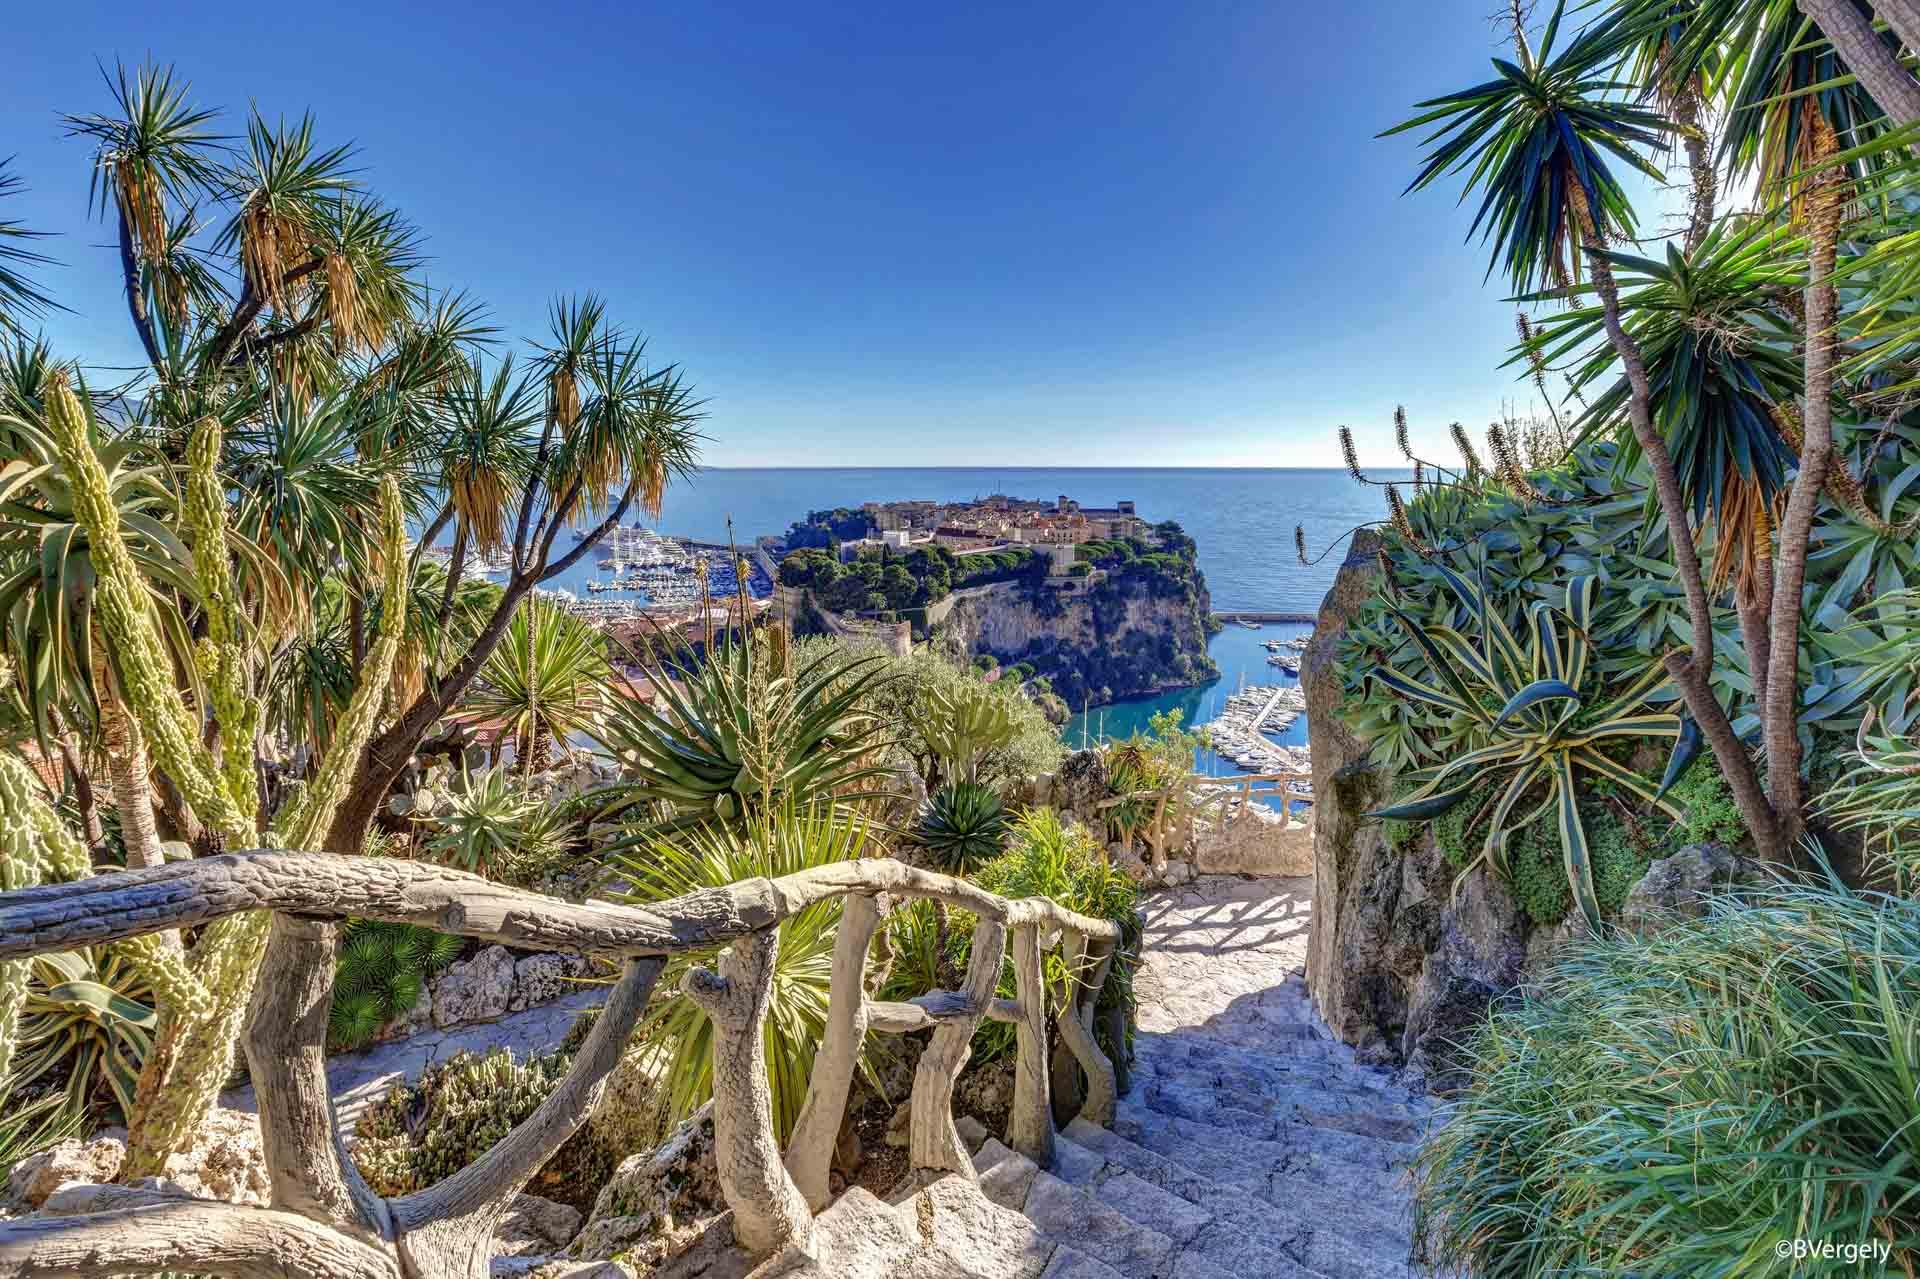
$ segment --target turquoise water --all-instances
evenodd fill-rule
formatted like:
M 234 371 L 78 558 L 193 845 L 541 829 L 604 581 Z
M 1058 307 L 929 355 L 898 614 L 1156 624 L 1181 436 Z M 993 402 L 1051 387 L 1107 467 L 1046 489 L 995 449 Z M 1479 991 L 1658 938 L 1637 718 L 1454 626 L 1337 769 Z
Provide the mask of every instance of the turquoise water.
M 1311 633 L 1310 625 L 1269 623 L 1256 630 L 1231 623 L 1209 641 L 1209 652 L 1221 668 L 1221 679 L 1195 688 L 1173 690 L 1151 697 L 1125 700 L 1074 715 L 1062 729 L 1063 740 L 1076 749 L 1084 743 L 1120 739 L 1147 728 L 1150 716 L 1172 709 L 1182 710 L 1185 725 L 1203 724 L 1213 718 L 1229 695 L 1245 684 L 1296 684 L 1297 678 L 1267 663 L 1263 642 L 1270 639 L 1286 639 Z M 1239 772 L 1236 766 L 1209 751 L 1196 752 L 1196 770 L 1213 775 L 1229 775 Z M 1274 742 L 1285 745 L 1307 745 L 1308 725 L 1304 714 L 1284 730 L 1266 735 Z

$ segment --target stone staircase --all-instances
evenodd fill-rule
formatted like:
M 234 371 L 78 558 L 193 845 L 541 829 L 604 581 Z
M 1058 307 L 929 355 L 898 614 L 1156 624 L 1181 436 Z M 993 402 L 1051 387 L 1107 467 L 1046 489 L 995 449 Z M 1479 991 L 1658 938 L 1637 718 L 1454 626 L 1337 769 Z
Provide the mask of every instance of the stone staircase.
M 1191 978 L 1194 957 L 1216 980 L 1155 1005 L 1154 982 L 1146 981 L 1133 1075 L 1111 1131 L 1076 1120 L 1057 1135 L 1053 1166 L 1044 1170 L 971 1123 L 961 1125 L 981 1180 L 950 1177 L 891 1205 L 858 1190 L 844 1196 L 816 1220 L 815 1259 L 770 1262 L 759 1274 L 883 1279 L 1388 1279 L 1411 1275 L 1411 1216 L 1405 1165 L 1428 1119 L 1429 1105 L 1386 1073 L 1361 1064 L 1318 1023 L 1299 973 L 1283 966 L 1305 934 L 1264 923 L 1247 939 L 1248 912 L 1217 914 L 1205 880 L 1187 895 L 1201 932 L 1216 926 L 1232 934 L 1237 947 L 1183 955 L 1161 978 Z M 1243 880 L 1214 887 L 1248 906 Z M 1175 929 L 1183 946 L 1195 940 L 1191 921 Z M 1193 1023 L 1194 999 L 1214 1003 Z M 1154 963 L 1152 920 L 1147 962 Z

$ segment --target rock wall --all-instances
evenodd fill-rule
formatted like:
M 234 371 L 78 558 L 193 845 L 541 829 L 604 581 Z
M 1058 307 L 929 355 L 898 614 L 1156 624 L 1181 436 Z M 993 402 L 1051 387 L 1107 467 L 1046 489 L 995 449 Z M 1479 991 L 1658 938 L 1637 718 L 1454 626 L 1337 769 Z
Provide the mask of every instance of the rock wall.
M 1219 673 L 1206 651 L 1211 600 L 1204 586 L 1172 588 L 1151 579 L 1123 574 L 1110 577 L 1087 592 L 1068 592 L 1026 582 L 1011 582 L 958 594 L 942 626 L 943 634 L 970 655 L 990 654 L 1004 666 L 1025 660 L 1052 681 L 1056 691 L 1076 708 L 1201 682 Z
M 1307 699 L 1316 798 L 1313 849 L 1315 883 L 1306 976 L 1313 1000 L 1335 1035 L 1381 1062 L 1405 1063 L 1442 1089 L 1455 1082 L 1456 1045 L 1479 1023 L 1492 999 L 1518 985 L 1529 968 L 1567 936 L 1567 928 L 1535 929 L 1499 880 L 1478 869 L 1456 886 L 1457 874 L 1424 830 L 1409 844 L 1391 847 L 1381 823 L 1363 815 L 1388 797 L 1395 778 L 1368 758 L 1367 745 L 1349 731 L 1336 714 L 1343 693 L 1335 666 L 1339 638 L 1378 580 L 1377 535 L 1360 531 L 1319 614 L 1300 672 Z

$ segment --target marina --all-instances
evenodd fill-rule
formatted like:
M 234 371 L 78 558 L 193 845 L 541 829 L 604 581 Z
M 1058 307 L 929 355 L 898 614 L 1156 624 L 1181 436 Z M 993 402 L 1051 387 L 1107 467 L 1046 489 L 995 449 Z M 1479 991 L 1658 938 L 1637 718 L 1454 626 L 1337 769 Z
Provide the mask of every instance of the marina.
M 1270 740 L 1265 734 L 1286 729 L 1305 711 L 1305 694 L 1297 684 L 1248 685 L 1229 696 L 1221 710 L 1206 725 L 1213 751 L 1242 770 L 1258 772 L 1310 771 L 1311 754 L 1307 747 L 1281 745 Z

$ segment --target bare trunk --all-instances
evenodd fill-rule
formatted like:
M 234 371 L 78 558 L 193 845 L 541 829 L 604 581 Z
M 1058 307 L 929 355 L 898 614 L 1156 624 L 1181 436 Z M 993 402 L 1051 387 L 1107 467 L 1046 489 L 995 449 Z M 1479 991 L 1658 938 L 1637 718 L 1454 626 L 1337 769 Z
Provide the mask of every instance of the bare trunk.
M 90 774 L 86 770 L 77 735 L 70 730 L 59 734 L 55 741 L 61 756 L 62 767 L 72 782 L 85 840 L 90 853 L 96 855 L 104 839 L 104 831 L 99 813 L 98 802 Z
M 1770 623 L 1772 642 L 1764 699 L 1763 730 L 1767 754 L 1768 790 L 1779 820 L 1783 845 L 1798 836 L 1802 826 L 1803 790 L 1800 773 L 1800 748 L 1795 714 L 1798 694 L 1798 649 L 1809 540 L 1832 456 L 1832 401 L 1837 299 L 1833 278 L 1843 199 L 1843 176 L 1831 167 L 1811 177 L 1807 194 L 1808 282 L 1805 293 L 1805 377 L 1800 459 L 1781 523 Z M 1815 140 L 1816 164 L 1836 154 L 1840 144 L 1822 114 L 1808 101 L 1803 117 Z
M 1674 98 L 1673 115 L 1682 135 L 1690 175 L 1691 208 L 1688 228 L 1685 239 L 1685 251 L 1690 256 L 1704 240 L 1713 222 L 1717 193 L 1717 176 L 1711 161 L 1709 137 L 1704 125 L 1702 103 L 1697 83 L 1690 79 Z
M 1605 330 L 1620 359 L 1629 385 L 1628 407 L 1631 426 L 1649 465 L 1659 505 L 1667 522 L 1669 549 L 1683 586 L 1692 637 L 1689 653 L 1668 655 L 1665 663 L 1697 724 L 1712 748 L 1762 856 L 1777 861 L 1788 849 L 1752 760 L 1713 693 L 1709 682 L 1715 647 L 1710 600 L 1705 587 L 1694 532 L 1670 453 L 1651 416 L 1651 394 L 1641 349 L 1621 323 L 1617 284 L 1577 182 L 1568 182 L 1586 244 L 1593 283 L 1601 301 Z
M 1920 51 L 1920 0 L 1874 0 L 1873 7 L 1879 16 L 1884 19 L 1909 51 Z
M 1819 26 L 1843 61 L 1895 124 L 1904 126 L 1920 120 L 1920 83 L 1908 72 L 1894 52 L 1873 29 L 1870 19 L 1861 13 L 1854 0 L 1797 0 L 1799 9 Z
M 151 767 L 142 731 L 123 706 L 110 697 L 102 697 L 100 710 L 104 748 L 129 869 L 163 865 L 165 861 L 154 817 L 150 777 Z

